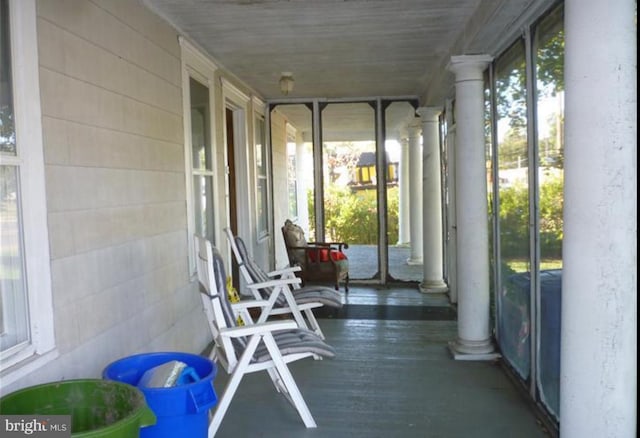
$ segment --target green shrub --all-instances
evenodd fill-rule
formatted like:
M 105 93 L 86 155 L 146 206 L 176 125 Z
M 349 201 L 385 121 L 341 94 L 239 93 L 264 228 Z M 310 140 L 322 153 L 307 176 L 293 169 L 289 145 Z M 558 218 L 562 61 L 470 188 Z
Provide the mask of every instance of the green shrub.
M 353 244 L 378 244 L 377 194 L 375 189 L 370 189 L 353 191 L 347 187 L 331 186 L 325 193 L 324 211 L 325 219 L 325 230 L 326 240 L 349 242 Z M 396 242 L 398 238 L 398 187 L 392 187 L 387 190 L 388 212 L 388 228 L 389 242 Z M 314 216 L 312 198 L 312 194 L 310 191 L 308 204 L 310 220 L 313 224 Z
M 515 185 L 500 189 L 500 206 L 501 254 L 503 258 L 529 259 L 529 194 L 526 186 Z M 539 203 L 540 215 L 540 247 L 545 257 L 556 258 L 561 258 L 563 231 L 563 182 L 561 176 L 548 176 L 540 186 L 540 199 Z
M 325 193 L 324 213 L 325 217 L 325 234 L 327 240 L 343 241 L 355 244 L 378 244 L 377 198 L 375 189 L 352 191 L 349 187 L 330 186 Z M 500 189 L 500 206 L 501 254 L 503 258 L 529 259 L 529 196 L 527 187 L 515 185 Z M 563 182 L 561 176 L 548 176 L 540 187 L 540 244 L 544 256 L 550 258 L 561 258 L 563 231 Z M 398 226 L 399 192 L 398 187 L 392 187 L 387 190 L 388 212 L 388 242 L 392 244 L 398 241 Z M 313 209 L 313 191 L 308 192 L 308 208 L 311 226 L 313 227 L 315 215 Z

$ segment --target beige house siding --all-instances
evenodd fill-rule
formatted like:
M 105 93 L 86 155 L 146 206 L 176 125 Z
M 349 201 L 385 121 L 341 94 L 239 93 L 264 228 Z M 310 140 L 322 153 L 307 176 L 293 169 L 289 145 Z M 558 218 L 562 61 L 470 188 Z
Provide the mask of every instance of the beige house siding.
M 99 377 L 103 368 L 113 360 L 135 353 L 162 350 L 176 350 L 199 353 L 209 341 L 210 337 L 194 284 L 190 282 L 187 257 L 185 174 L 182 117 L 180 49 L 176 31 L 135 1 L 40 0 L 37 4 L 38 41 L 48 217 L 56 341 L 59 357 L 47 366 L 37 370 L 3 390 L 8 391 L 46 381 L 84 377 Z

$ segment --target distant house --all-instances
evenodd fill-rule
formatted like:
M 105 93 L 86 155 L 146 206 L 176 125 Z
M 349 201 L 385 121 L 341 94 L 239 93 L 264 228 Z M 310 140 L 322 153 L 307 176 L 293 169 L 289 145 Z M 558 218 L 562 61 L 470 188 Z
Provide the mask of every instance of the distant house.
M 354 170 L 352 179 L 350 183 L 352 190 L 370 189 L 376 187 L 376 169 L 375 152 L 364 152 L 360 154 L 358 161 Z M 387 170 L 387 186 L 396 186 L 398 183 L 398 162 L 390 162 L 388 154 L 386 154 Z

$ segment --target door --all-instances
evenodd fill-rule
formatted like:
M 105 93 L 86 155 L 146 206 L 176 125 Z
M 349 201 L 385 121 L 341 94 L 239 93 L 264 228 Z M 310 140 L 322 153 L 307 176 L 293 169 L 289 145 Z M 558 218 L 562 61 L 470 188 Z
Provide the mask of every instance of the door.
M 312 102 L 301 104 L 278 104 L 271 107 L 271 144 L 273 155 L 274 219 L 278 229 L 287 217 L 302 227 L 308 240 L 341 241 L 347 242 L 351 281 L 385 284 L 389 281 L 419 282 L 422 278 L 422 265 L 407 264 L 410 237 L 405 241 L 400 239 L 400 221 L 408 218 L 410 208 L 416 208 L 405 203 L 400 212 L 400 192 L 409 190 L 407 181 L 401 188 L 401 167 L 408 165 L 408 156 L 402 153 L 408 125 L 414 121 L 417 102 L 407 99 L 395 101 L 372 100 L 361 102 Z M 277 193 L 288 194 L 278 199 Z
M 225 115 L 226 148 L 227 160 L 227 176 L 228 192 L 229 226 L 234 235 L 238 235 L 237 193 L 237 189 L 235 149 L 235 138 L 237 137 L 234 126 L 234 111 L 229 108 L 225 108 Z M 232 257 L 231 270 L 232 284 L 239 291 L 239 269 L 236 260 Z
M 323 196 L 323 209 L 324 227 L 319 238 L 325 241 L 348 243 L 349 274 L 350 280 L 384 280 L 381 271 L 379 252 L 380 231 L 378 186 L 380 180 L 378 160 L 378 146 L 376 128 L 376 102 L 337 102 L 324 105 L 321 110 L 321 136 Z
M 384 128 L 384 148 L 387 172 L 386 185 L 386 220 L 388 281 L 420 282 L 424 279 L 422 263 L 411 263 L 412 247 L 418 244 L 418 248 L 422 248 L 422 235 L 412 235 L 411 219 L 413 210 L 422 208 L 422 199 L 415 199 L 418 186 L 422 185 L 423 177 L 420 166 L 410 166 L 411 155 L 421 157 L 419 140 L 421 136 L 415 113 L 417 102 L 404 100 L 383 102 Z M 421 229 L 422 223 L 413 225 Z M 411 148 L 419 148 L 412 152 Z

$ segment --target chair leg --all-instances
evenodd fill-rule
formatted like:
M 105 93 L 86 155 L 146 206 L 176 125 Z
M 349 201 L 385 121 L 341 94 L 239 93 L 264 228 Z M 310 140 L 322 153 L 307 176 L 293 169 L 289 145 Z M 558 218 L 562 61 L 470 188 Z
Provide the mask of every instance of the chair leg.
M 325 337 L 314 314 L 313 315 L 312 309 L 305 309 L 304 312 L 306 317 L 309 322 L 309 325 L 314 332 L 322 339 L 323 339 L 324 341 Z
M 348 272 L 345 278 L 345 293 L 348 293 L 348 291 L 349 277 Z M 339 281 L 340 281 L 339 277 L 336 277 L 335 286 L 334 286 L 336 291 L 339 291 Z
M 225 414 L 242 379 L 259 342 L 260 336 L 254 335 L 250 340 L 239 362 L 237 363 L 225 388 L 222 396 L 215 407 L 214 413 L 210 420 L 208 431 L 208 438 L 213 438 L 220 426 Z
M 307 428 L 315 428 L 317 426 L 304 399 L 295 382 L 295 381 L 282 357 L 279 349 L 272 335 L 268 334 L 263 337 L 263 340 L 279 373 L 283 383 L 287 390 L 290 400 L 298 412 Z
M 226 412 L 230 404 L 242 378 L 243 374 L 237 367 L 227 385 L 222 396 L 216 406 L 208 428 L 208 438 L 213 438 L 220 426 Z

